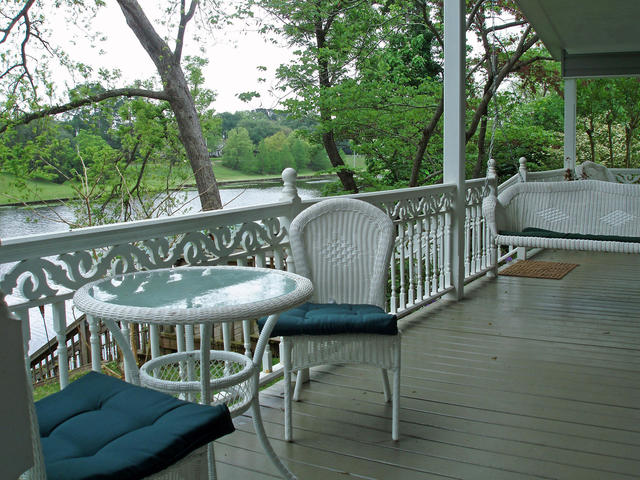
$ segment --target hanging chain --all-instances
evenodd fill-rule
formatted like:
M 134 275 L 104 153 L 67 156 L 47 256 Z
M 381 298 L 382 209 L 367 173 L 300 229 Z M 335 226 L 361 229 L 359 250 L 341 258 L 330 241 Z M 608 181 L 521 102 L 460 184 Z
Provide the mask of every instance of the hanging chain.
M 499 117 L 499 112 L 498 103 L 496 98 L 497 86 L 496 79 L 497 75 L 496 56 L 496 40 L 495 17 L 496 13 L 495 8 L 495 0 L 491 0 L 490 10 L 492 34 L 491 49 L 489 61 L 490 70 L 493 81 L 492 82 L 492 98 L 494 106 L 494 112 L 492 124 L 490 141 L 487 159 L 487 169 L 489 164 L 488 160 L 492 158 L 497 126 Z M 488 178 L 488 171 L 485 175 L 485 180 L 483 190 L 485 196 L 488 191 L 489 176 Z
M 492 158 L 493 151 L 497 127 L 500 120 L 500 114 L 497 99 L 497 73 L 496 34 L 496 23 L 495 19 L 496 13 L 496 5 L 495 0 L 491 0 L 490 9 L 492 34 L 491 49 L 489 62 L 492 79 L 492 84 L 491 88 L 492 92 L 492 98 L 494 106 L 494 111 L 491 135 L 489 147 L 488 158 Z
M 488 154 L 488 159 L 492 158 L 498 126 L 503 133 L 504 127 L 501 116 L 499 103 L 497 97 L 497 77 L 498 73 L 497 68 L 497 55 L 496 44 L 498 43 L 496 25 L 496 18 L 498 9 L 496 0 L 491 0 L 490 8 L 492 41 L 491 42 L 491 49 L 489 61 L 491 74 L 493 79 L 491 88 L 493 108 L 493 117 L 491 135 Z M 523 181 L 519 168 L 518 160 L 515 158 L 516 166 L 516 171 L 520 177 L 520 181 Z M 507 142 L 511 156 L 513 157 L 513 150 L 509 142 Z

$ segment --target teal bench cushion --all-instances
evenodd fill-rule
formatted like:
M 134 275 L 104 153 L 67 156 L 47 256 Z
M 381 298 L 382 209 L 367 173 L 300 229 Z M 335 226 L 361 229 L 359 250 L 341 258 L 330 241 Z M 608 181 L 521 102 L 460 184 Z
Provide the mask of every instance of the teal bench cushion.
M 325 335 L 347 333 L 364 333 L 394 335 L 398 333 L 396 315 L 386 313 L 382 308 L 373 305 L 359 304 L 318 304 L 309 302 L 281 314 L 277 323 L 272 332 L 272 336 L 315 335 Z M 257 321 L 261 330 L 266 321 L 266 317 Z
M 35 403 L 48 480 L 113 479 L 139 479 L 161 471 L 195 450 L 235 430 L 226 405 L 208 406 L 182 401 L 166 394 L 130 384 L 96 372 L 91 372 L 60 391 Z
M 544 238 L 556 238 L 571 239 L 588 240 L 611 241 L 623 242 L 640 243 L 640 237 L 615 236 L 613 235 L 597 235 L 573 233 L 566 233 L 553 231 L 532 227 L 527 227 L 520 232 L 508 231 L 499 231 L 499 235 L 510 236 L 539 237 Z

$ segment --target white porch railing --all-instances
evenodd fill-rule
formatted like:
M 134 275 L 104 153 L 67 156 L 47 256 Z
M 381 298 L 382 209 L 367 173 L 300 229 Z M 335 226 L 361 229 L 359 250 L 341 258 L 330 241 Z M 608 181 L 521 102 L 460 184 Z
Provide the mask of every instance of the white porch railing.
M 546 182 L 565 181 L 566 170 L 560 169 L 541 171 L 528 171 L 527 166 L 527 161 L 525 157 L 519 159 L 520 164 L 518 173 L 514 175 L 498 186 L 498 193 L 510 186 L 521 181 L 532 182 Z M 609 170 L 614 176 L 618 183 L 631 184 L 640 184 L 640 169 L 636 168 L 609 168 Z
M 22 320 L 26 341 L 30 339 L 30 318 L 40 316 L 39 306 L 51 312 L 57 348 L 59 381 L 63 388 L 68 382 L 69 365 L 76 366 L 79 360 L 68 356 L 67 326 L 75 320 L 70 300 L 76 289 L 88 282 L 110 275 L 145 269 L 163 268 L 180 264 L 197 265 L 233 264 L 296 270 L 288 256 L 287 228 L 292 218 L 303 209 L 319 200 L 300 200 L 295 189 L 295 171 L 284 171 L 283 201 L 268 205 L 240 208 L 81 229 L 74 231 L 5 239 L 0 242 L 0 264 L 11 264 L 9 271 L 0 277 L 0 291 L 5 292 L 9 308 Z M 456 186 L 451 184 L 351 195 L 380 207 L 391 217 L 397 227 L 396 247 L 392 256 L 389 279 L 389 311 L 404 315 L 451 291 L 452 246 L 451 223 Z M 486 179 L 467 181 L 466 191 L 465 250 L 464 254 L 465 278 L 469 281 L 490 270 L 489 234 L 481 214 L 481 205 Z M 97 320 L 89 319 L 91 363 L 93 369 L 99 370 L 104 359 L 115 353 L 105 332 L 101 332 Z M 246 352 L 250 353 L 252 324 L 249 319 L 238 326 L 221 328 L 225 349 L 229 349 L 233 336 L 240 336 Z M 142 329 L 134 335 L 137 347 L 144 348 L 139 337 L 148 336 L 152 358 L 160 354 L 158 329 Z M 177 350 L 194 349 L 193 328 L 175 331 Z M 278 372 L 267 355 L 263 362 L 264 370 Z M 122 324 L 124 334 L 129 335 L 128 325 Z M 273 378 L 273 374 L 264 376 L 265 381 Z

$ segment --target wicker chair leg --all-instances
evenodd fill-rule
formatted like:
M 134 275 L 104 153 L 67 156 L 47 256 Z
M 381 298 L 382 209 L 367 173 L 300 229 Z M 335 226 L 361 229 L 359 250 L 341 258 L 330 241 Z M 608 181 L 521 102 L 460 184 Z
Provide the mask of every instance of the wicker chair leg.
M 382 378 L 384 394 L 385 398 L 385 402 L 389 403 L 392 400 L 388 376 L 388 373 L 386 369 L 381 369 Z
M 300 398 L 300 394 L 302 386 L 305 380 L 305 376 L 307 376 L 308 378 L 308 373 L 305 374 L 305 369 L 299 369 L 296 374 L 296 381 L 294 390 L 293 395 L 293 401 L 298 402 Z
M 292 441 L 292 420 L 291 377 L 291 346 L 284 338 L 280 343 L 280 357 L 283 364 L 284 376 L 283 383 L 284 381 L 284 405 L 285 413 L 284 418 L 285 436 L 285 440 L 289 442 Z
M 400 370 L 396 369 L 393 373 L 393 389 L 392 412 L 392 440 L 397 441 L 399 437 L 399 411 L 400 389 Z

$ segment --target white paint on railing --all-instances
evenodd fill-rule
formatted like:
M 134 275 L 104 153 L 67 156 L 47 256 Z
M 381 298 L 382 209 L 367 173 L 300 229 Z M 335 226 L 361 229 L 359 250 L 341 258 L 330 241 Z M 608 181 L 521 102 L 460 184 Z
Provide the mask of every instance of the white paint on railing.
M 58 372 L 60 388 L 65 388 L 69 382 L 69 366 L 67 349 L 66 334 L 67 323 L 66 314 L 65 301 L 52 303 L 52 313 L 54 329 L 58 344 L 57 352 L 58 362 Z
M 240 265 L 270 266 L 279 269 L 294 269 L 288 250 L 287 227 L 293 215 L 319 200 L 299 200 L 295 186 L 295 171 L 284 171 L 283 202 L 257 207 L 233 209 L 168 218 L 82 229 L 76 231 L 50 234 L 39 238 L 14 239 L 0 246 L 3 263 L 19 261 L 7 274 L 0 278 L 0 288 L 14 294 L 11 308 L 25 317 L 28 308 L 37 305 L 65 305 L 79 286 L 109 274 L 131 271 L 141 268 L 152 269 L 170 266 L 179 261 L 195 265 L 225 264 L 232 261 Z M 390 311 L 405 315 L 452 289 L 452 215 L 456 193 L 455 185 L 447 184 L 424 187 L 350 195 L 373 204 L 386 211 L 397 227 L 398 235 L 390 266 Z M 491 268 L 489 234 L 481 216 L 484 179 L 467 181 L 465 235 L 465 279 Z M 102 351 L 98 321 L 89 318 L 92 369 L 99 370 L 103 352 L 106 357 L 112 347 L 106 345 Z M 175 330 L 178 351 L 194 350 L 193 326 Z M 252 329 L 249 319 L 241 324 L 245 352 L 250 353 Z M 158 331 L 151 327 L 149 334 L 152 358 L 160 353 Z M 55 337 L 60 338 L 66 328 L 67 316 L 59 313 Z M 222 327 L 225 350 L 231 349 L 232 330 L 227 325 Z M 122 322 L 122 335 L 129 339 L 128 326 Z M 264 370 L 272 370 L 271 360 L 265 358 Z M 58 352 L 61 360 L 66 352 L 66 346 Z

